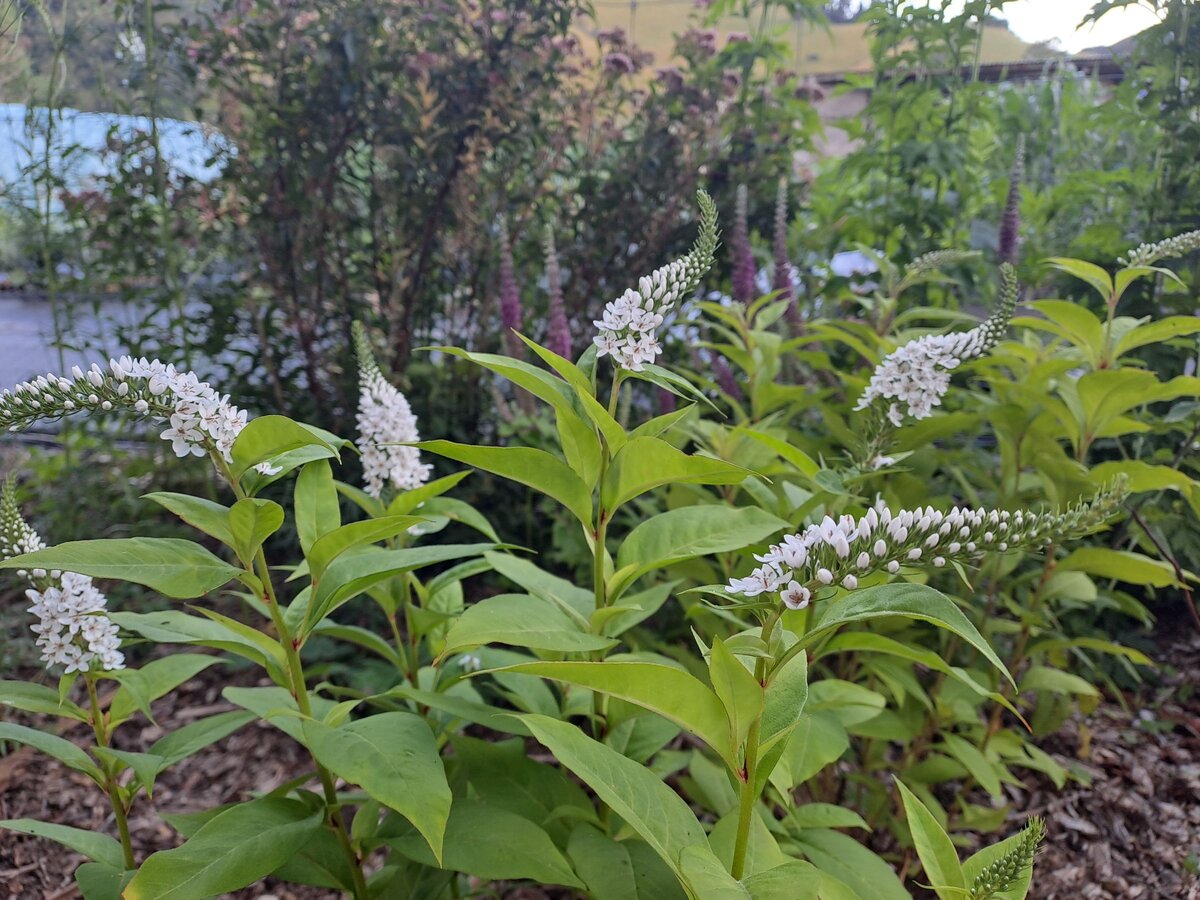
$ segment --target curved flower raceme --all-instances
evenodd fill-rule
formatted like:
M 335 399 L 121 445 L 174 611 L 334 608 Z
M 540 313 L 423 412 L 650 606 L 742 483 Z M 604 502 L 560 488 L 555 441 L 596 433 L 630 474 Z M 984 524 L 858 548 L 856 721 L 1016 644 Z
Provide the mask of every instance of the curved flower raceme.
M 1200 249 L 1200 229 L 1182 234 L 1154 243 L 1143 243 L 1129 253 L 1127 257 L 1121 261 L 1126 267 L 1149 266 L 1161 260 L 1180 257 Z
M 1017 303 L 1019 288 L 1014 269 L 1009 264 L 1002 264 L 1000 268 L 1002 283 L 998 305 L 992 316 L 975 328 L 965 332 L 940 335 L 929 335 L 907 343 L 891 353 L 877 366 L 855 409 L 864 410 L 877 400 L 888 402 L 887 417 L 898 428 L 902 423 L 906 414 L 916 419 L 927 419 L 949 388 L 950 373 L 964 361 L 982 356 L 999 342 L 1006 330 Z
M 15 431 L 27 427 L 37 421 L 60 418 L 81 411 L 106 411 L 125 409 L 169 423 L 161 434 L 179 457 L 202 456 L 212 450 L 231 463 L 233 443 L 247 422 L 247 413 L 232 404 L 228 395 L 221 395 L 192 372 L 182 371 L 156 360 L 122 358 L 110 361 L 105 369 L 95 363 L 86 371 L 74 366 L 71 379 L 50 373 L 0 392 L 0 426 Z M 256 467 L 265 474 L 273 474 L 267 463 Z
M 781 601 L 791 609 L 804 609 L 818 590 L 834 584 L 853 591 L 862 577 L 877 572 L 898 573 L 902 567 L 931 566 L 938 569 L 954 562 L 968 561 L 986 553 L 1037 547 L 1084 534 L 1099 527 L 1116 512 L 1126 493 L 1122 483 L 1086 502 L 1058 514 L 955 508 L 946 513 L 929 507 L 893 512 L 880 500 L 859 519 L 846 514 L 835 521 L 831 516 L 771 546 L 765 554 L 754 557 L 762 564 L 746 577 L 731 579 L 725 591 L 748 598 L 777 592 Z
M 124 656 L 121 652 L 118 628 L 106 615 L 106 596 L 94 586 L 91 577 L 75 573 L 38 570 L 22 571 L 18 573 L 29 579 L 33 586 L 25 592 L 31 603 L 29 611 L 39 620 L 30 627 L 37 637 L 36 644 L 47 666 L 62 665 L 67 674 L 100 668 L 110 671 L 124 668 Z M 46 546 L 20 515 L 10 485 L 6 485 L 0 495 L 0 558 L 8 558 L 42 549 Z
M 429 478 L 431 466 L 421 463 L 418 448 L 404 445 L 419 440 L 417 421 L 405 396 L 385 379 L 376 362 L 364 328 L 357 321 L 354 325 L 354 341 L 359 363 L 360 385 L 360 399 L 357 420 L 360 437 L 358 444 L 361 455 L 367 494 L 379 498 L 387 486 L 400 490 L 408 490 L 424 484 Z
M 717 242 L 716 209 L 710 196 L 702 191 L 697 194 L 700 207 L 700 235 L 687 255 L 639 279 L 638 289 L 628 289 L 622 296 L 607 304 L 601 319 L 593 322 L 598 331 L 594 340 L 599 356 L 610 355 L 620 368 L 640 372 L 646 363 L 653 363 L 662 351 L 655 332 L 676 302 L 694 290 L 699 281 L 712 265 Z

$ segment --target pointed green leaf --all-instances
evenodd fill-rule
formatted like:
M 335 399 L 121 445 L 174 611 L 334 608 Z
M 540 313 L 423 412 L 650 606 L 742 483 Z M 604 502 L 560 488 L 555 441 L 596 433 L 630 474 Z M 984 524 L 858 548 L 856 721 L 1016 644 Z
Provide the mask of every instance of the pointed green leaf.
M 500 594 L 471 605 L 454 622 L 446 636 L 446 643 L 442 656 L 464 649 L 492 643 L 497 643 L 555 652 L 582 652 L 608 649 L 616 644 L 616 640 L 589 633 L 577 622 L 549 601 L 529 595 L 515 594 Z
M 282 865 L 322 828 L 322 811 L 293 800 L 274 797 L 265 797 L 229 807 L 207 821 L 179 848 L 154 853 L 146 859 L 124 892 L 125 900 L 197 900 L 240 889 L 261 879 Z
M 304 740 L 317 761 L 344 780 L 359 786 L 373 798 L 401 814 L 415 825 L 441 864 L 443 842 L 451 807 L 451 793 L 433 733 L 423 718 L 405 711 L 376 714 L 335 728 L 310 720 L 303 723 Z
M 961 900 L 966 887 L 956 848 L 942 827 L 921 801 L 897 778 L 895 782 L 900 792 L 907 821 L 917 853 L 925 872 L 925 881 L 930 885 L 941 900 Z
M 18 819 L 0 820 L 0 828 L 25 834 L 49 839 L 97 862 L 119 869 L 124 869 L 124 856 L 120 843 L 103 833 L 29 819 Z
M 736 749 L 741 747 L 745 741 L 751 726 L 762 714 L 764 703 L 764 689 L 719 638 L 714 638 L 709 659 L 709 676 L 714 690 L 724 707 L 729 725 L 731 746 Z
M 554 499 L 575 515 L 585 527 L 591 527 L 592 509 L 591 490 L 568 465 L 546 451 L 523 447 L 502 447 L 474 446 L 441 440 L 418 442 L 420 448 L 527 485 Z
M 536 739 L 549 749 L 562 764 L 592 788 L 603 802 L 635 830 L 659 855 L 682 882 L 686 879 L 682 859 L 684 851 L 690 847 L 711 855 L 704 830 L 686 803 L 652 771 L 583 734 L 575 725 L 541 715 L 527 715 L 520 717 Z
M 724 705 L 713 690 L 685 671 L 671 666 L 645 662 L 608 661 L 604 662 L 536 662 L 504 667 L 496 671 L 532 674 L 601 692 L 646 708 L 681 726 L 704 741 L 726 760 L 731 768 L 736 768 L 735 753 L 731 743 Z
M 601 489 L 601 501 L 604 509 L 610 515 L 623 504 L 646 492 L 667 484 L 684 483 L 718 485 L 739 483 L 752 474 L 749 470 L 713 458 L 687 455 L 661 439 L 652 437 L 639 437 L 628 441 L 614 456 Z
M 816 637 L 848 623 L 883 617 L 899 616 L 925 621 L 956 634 L 977 650 L 1016 687 L 1015 683 L 1002 662 L 975 627 L 949 598 L 929 586 L 907 583 L 890 583 L 851 592 L 843 599 L 831 603 L 818 605 L 818 615 L 815 625 L 801 640 L 806 646 Z
M 241 570 L 223 561 L 198 544 L 181 539 L 141 537 L 70 542 L 0 561 L 0 568 L 62 570 L 100 578 L 114 579 L 143 585 L 174 599 L 189 599 L 201 596 L 225 584 L 235 577 Z

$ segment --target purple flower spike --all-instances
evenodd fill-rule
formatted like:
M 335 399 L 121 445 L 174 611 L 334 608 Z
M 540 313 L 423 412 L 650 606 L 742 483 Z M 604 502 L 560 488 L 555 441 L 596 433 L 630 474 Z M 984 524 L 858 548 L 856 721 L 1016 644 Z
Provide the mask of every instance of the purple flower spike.
M 1008 192 L 999 231 L 998 252 L 999 261 L 1016 265 L 1019 248 L 1019 229 L 1020 223 L 1019 212 L 1020 188 L 1024 165 L 1024 136 L 1019 134 L 1010 179 Z
M 756 269 L 750 244 L 747 211 L 747 190 L 744 184 L 737 187 L 734 228 L 731 240 L 731 248 L 733 256 L 732 286 L 734 299 L 739 302 L 751 303 L 757 296 L 755 281 Z
M 546 278 L 549 296 L 548 311 L 548 324 L 546 336 L 546 346 L 553 352 L 567 359 L 572 359 L 571 336 L 563 299 L 561 280 L 561 271 L 552 229 L 547 225 L 544 243 Z
M 786 311 L 787 321 L 794 326 L 800 324 L 801 318 L 792 278 L 792 265 L 788 257 L 788 186 L 786 178 L 780 178 L 775 209 L 773 244 L 774 258 L 773 289 L 779 292 L 779 298 L 789 301 Z
M 523 344 L 513 331 L 523 331 L 523 314 L 518 286 L 515 278 L 512 251 L 507 224 L 505 220 L 501 218 L 499 228 L 500 251 L 499 300 L 502 327 L 505 345 L 510 356 L 519 358 L 524 356 Z

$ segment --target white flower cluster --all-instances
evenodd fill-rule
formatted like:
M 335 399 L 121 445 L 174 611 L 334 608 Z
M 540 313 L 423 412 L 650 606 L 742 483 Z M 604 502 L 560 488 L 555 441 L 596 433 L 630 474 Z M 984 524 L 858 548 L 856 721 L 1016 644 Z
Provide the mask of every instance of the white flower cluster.
M 594 341 L 598 349 L 597 357 L 611 354 L 615 363 L 621 367 L 633 371 L 642 371 L 644 363 L 653 363 L 662 350 L 655 332 L 680 296 L 684 283 L 685 263 L 680 259 L 640 279 L 637 290 L 629 289 L 620 297 L 606 305 L 602 318 L 592 323 L 599 329 Z
M 928 335 L 907 343 L 891 353 L 877 366 L 854 410 L 864 410 L 877 400 L 890 402 L 885 415 L 896 428 L 902 425 L 905 414 L 919 420 L 930 416 L 934 407 L 940 405 L 950 383 L 950 373 L 964 361 L 981 356 L 993 347 L 1003 335 L 1017 303 L 1019 291 L 1014 270 L 1004 263 L 1001 267 L 1002 286 L 996 312 L 982 324 L 968 331 L 943 335 Z
M 700 211 L 698 236 L 694 245 L 685 256 L 640 278 L 637 289 L 629 289 L 620 297 L 607 304 L 601 319 L 593 322 L 598 331 L 594 341 L 599 356 L 610 355 L 619 367 L 632 371 L 642 371 L 645 364 L 654 362 L 662 350 L 655 332 L 676 302 L 693 291 L 712 264 L 717 242 L 717 217 L 715 205 L 710 196 L 701 190 L 697 195 Z
M 931 415 L 933 407 L 939 405 L 950 384 L 950 372 L 965 360 L 977 357 L 984 352 L 983 325 L 966 332 L 942 335 L 928 335 L 905 344 L 889 355 L 876 367 L 869 384 L 856 405 L 855 410 L 867 409 L 877 398 L 890 402 L 886 416 L 897 428 L 902 424 L 905 414 L 919 420 Z
M 388 486 L 401 491 L 418 487 L 428 480 L 432 467 L 421 463 L 418 448 L 404 445 L 419 440 L 417 421 L 405 396 L 384 378 L 372 354 L 365 331 L 357 321 L 354 326 L 354 340 L 359 361 L 360 395 L 357 423 L 360 436 L 358 447 L 361 455 L 367 494 L 379 498 Z
M 39 620 L 30 628 L 37 636 L 36 645 L 41 651 L 41 658 L 48 666 L 64 665 L 67 673 L 88 671 L 96 664 L 109 671 L 124 668 L 124 657 L 120 650 L 117 626 L 105 615 L 106 597 L 94 586 L 91 577 L 74 573 L 35 569 L 31 571 L 19 570 L 20 575 L 29 579 L 35 586 L 25 592 L 32 603 L 28 610 Z M 5 559 L 44 549 L 45 545 L 37 533 L 21 518 L 10 481 L 0 489 L 0 557 Z
M 816 591 L 835 584 L 849 590 L 857 589 L 859 578 L 881 570 L 894 575 L 904 566 L 932 565 L 935 569 L 987 553 L 1039 546 L 1092 531 L 1114 514 L 1125 494 L 1124 485 L 1117 485 L 1091 501 L 1056 514 L 955 508 L 945 513 L 930 507 L 892 512 L 881 499 L 859 519 L 846 514 L 836 520 L 828 516 L 820 523 L 789 536 L 754 558 L 763 564 L 746 577 L 731 579 L 725 591 L 749 598 L 777 591 L 782 602 L 791 609 L 805 609 Z
M 30 628 L 38 636 L 36 643 L 42 653 L 41 658 L 48 666 L 63 665 L 66 673 L 87 672 L 97 664 L 107 671 L 124 668 L 124 656 L 121 652 L 117 626 L 105 615 L 107 597 L 94 586 L 91 577 L 63 571 L 55 584 L 41 590 L 29 589 L 26 593 L 32 604 L 28 610 L 40 620 Z
M 156 360 L 122 358 L 108 362 L 107 369 L 94 364 L 86 371 L 77 366 L 72 369 L 72 379 L 49 373 L 0 393 L 0 425 L 16 431 L 38 420 L 62 417 L 82 410 L 103 411 L 121 408 L 168 422 L 169 427 L 161 433 L 178 456 L 203 456 L 212 448 L 230 463 L 233 443 L 247 422 L 247 414 L 230 403 L 228 395 L 222 396 L 191 372 L 182 371 Z M 265 474 L 274 474 L 265 462 L 256 468 Z
M 1121 263 L 1127 267 L 1148 266 L 1160 260 L 1179 257 L 1200 249 L 1200 229 L 1154 243 L 1144 243 L 1131 252 Z

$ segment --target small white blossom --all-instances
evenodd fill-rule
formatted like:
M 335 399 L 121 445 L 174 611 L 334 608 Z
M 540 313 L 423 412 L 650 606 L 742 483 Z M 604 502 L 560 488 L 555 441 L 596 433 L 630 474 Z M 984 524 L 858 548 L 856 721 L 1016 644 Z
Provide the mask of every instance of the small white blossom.
M 790 608 L 803 608 L 817 590 L 836 584 L 847 590 L 857 590 L 862 576 L 876 570 L 896 575 L 902 567 L 928 563 L 940 569 L 953 560 L 965 560 L 983 552 L 1003 552 L 1012 547 L 1038 548 L 1052 541 L 1080 535 L 1097 528 L 1117 510 L 1126 492 L 1122 481 L 1087 502 L 1060 513 L 1037 515 L 1028 513 L 954 507 L 946 513 L 931 507 L 893 511 L 881 499 L 859 519 L 846 514 L 836 520 L 829 516 L 798 533 L 789 535 L 755 558 L 762 564 L 747 577 L 730 579 L 725 591 L 747 597 L 779 591 L 781 600 Z M 965 540 L 946 543 L 936 554 L 926 556 L 925 549 L 940 546 L 942 537 L 953 531 Z
M 365 331 L 357 322 L 354 329 L 356 349 L 359 357 L 360 395 L 357 422 L 360 437 L 358 442 L 364 474 L 366 493 L 379 498 L 387 486 L 402 491 L 418 487 L 428 480 L 432 466 L 421 463 L 418 448 L 404 445 L 419 440 L 417 421 L 405 396 L 384 378 L 373 357 Z
M 229 395 L 221 395 L 193 372 L 181 371 L 158 360 L 126 357 L 109 361 L 107 370 L 94 363 L 86 372 L 75 365 L 72 381 L 49 373 L 0 393 L 0 425 L 16 430 L 41 419 L 57 418 L 78 410 L 107 411 L 119 406 L 169 424 L 160 435 L 179 457 L 204 456 L 212 449 L 226 462 L 231 462 L 234 441 L 247 423 L 247 414 L 230 403 Z M 265 473 L 270 467 L 264 463 L 255 468 Z
M 1019 287 L 1012 267 L 1005 264 L 1001 266 L 1002 288 L 995 313 L 979 326 L 968 331 L 941 335 L 926 335 L 901 346 L 886 357 L 876 368 L 855 409 L 864 410 L 878 400 L 887 403 L 886 417 L 894 426 L 900 427 L 906 414 L 918 420 L 931 416 L 934 407 L 939 406 L 950 385 L 950 373 L 964 361 L 979 357 L 996 345 L 1007 328 L 1019 295 Z M 872 462 L 873 468 L 880 468 L 895 461 L 887 457 L 877 457 Z
M 34 586 L 26 591 L 35 622 L 30 626 L 43 661 L 49 666 L 63 666 L 67 674 L 101 668 L 107 671 L 125 668 L 117 627 L 106 616 L 106 598 L 94 585 L 89 576 L 68 572 L 34 571 L 22 574 L 30 579 Z M 5 559 L 46 548 L 45 544 L 19 514 L 10 482 L 0 492 L 0 557 Z

